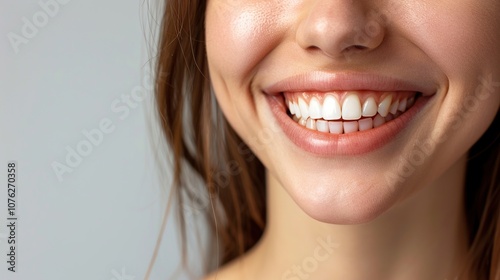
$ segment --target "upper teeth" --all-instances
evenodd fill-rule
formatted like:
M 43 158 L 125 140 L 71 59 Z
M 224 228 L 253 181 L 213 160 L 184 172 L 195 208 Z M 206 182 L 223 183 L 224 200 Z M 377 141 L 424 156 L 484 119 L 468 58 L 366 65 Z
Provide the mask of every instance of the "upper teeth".
M 340 98 L 335 94 L 329 94 L 317 95 L 307 98 L 307 94 L 285 93 L 286 103 L 291 114 L 295 116 L 299 119 L 307 120 L 309 118 L 313 119 L 336 120 L 358 120 L 364 117 L 373 117 L 379 114 L 384 118 L 390 113 L 394 115 L 399 111 L 404 113 L 413 103 L 415 93 L 385 93 L 382 98 L 378 98 L 379 102 L 376 101 L 376 96 L 369 96 L 364 98 L 363 102 L 361 102 L 360 93 L 356 92 L 346 92 L 341 103 L 339 100 Z M 323 99 L 321 103 L 320 99 Z

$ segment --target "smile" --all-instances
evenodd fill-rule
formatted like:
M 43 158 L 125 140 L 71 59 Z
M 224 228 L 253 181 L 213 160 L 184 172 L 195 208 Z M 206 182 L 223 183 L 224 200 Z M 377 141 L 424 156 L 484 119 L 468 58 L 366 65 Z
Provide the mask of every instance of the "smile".
M 382 94 L 376 92 L 364 91 L 349 91 L 347 92 L 313 93 L 286 93 L 284 94 L 289 116 L 297 123 L 309 129 L 325 133 L 342 134 L 357 132 L 376 128 L 398 117 L 413 106 L 416 98 L 420 97 L 421 93 L 415 92 L 385 92 Z
M 417 85 L 407 81 L 394 79 L 377 75 L 354 73 L 335 74 L 314 72 L 303 75 L 290 77 L 268 87 L 263 90 L 272 113 L 287 138 L 297 147 L 307 152 L 326 157 L 342 155 L 358 155 L 368 153 L 387 145 L 397 139 L 403 139 L 396 136 L 402 131 L 418 124 L 412 121 L 425 114 L 419 114 L 437 91 L 430 85 Z

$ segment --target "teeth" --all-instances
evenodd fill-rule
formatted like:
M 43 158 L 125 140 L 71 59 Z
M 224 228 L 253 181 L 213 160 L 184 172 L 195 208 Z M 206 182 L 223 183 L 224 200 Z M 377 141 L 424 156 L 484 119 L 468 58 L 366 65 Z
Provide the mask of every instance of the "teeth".
M 373 126 L 374 128 L 378 127 L 382 125 L 386 122 L 384 118 L 379 114 L 377 114 L 374 119 L 373 122 Z
M 346 92 L 341 103 L 335 93 L 326 94 L 323 98 L 319 95 L 315 95 L 308 99 L 306 95 L 300 95 L 294 99 L 287 96 L 285 102 L 293 120 L 305 127 L 312 130 L 316 130 L 324 133 L 341 134 L 367 130 L 378 127 L 398 117 L 411 107 L 415 102 L 416 98 L 413 96 L 398 98 L 393 94 L 387 94 L 377 105 L 376 96 L 371 96 L 367 97 L 362 104 L 357 92 Z
M 329 132 L 329 128 L 328 124 L 329 122 L 325 120 L 317 120 L 316 123 L 316 127 L 318 131 L 323 132 Z
M 389 110 L 391 114 L 396 114 L 397 110 L 398 110 L 399 102 L 397 99 L 395 102 L 394 101 L 390 107 L 390 110 Z
M 359 98 L 356 94 L 348 94 L 344 100 L 342 107 L 342 118 L 345 120 L 357 120 L 361 118 L 361 106 Z
M 328 120 L 337 120 L 341 118 L 342 116 L 340 105 L 336 98 L 337 97 L 335 97 L 331 95 L 327 95 L 323 103 L 323 109 L 322 111 L 323 119 Z
M 310 129 L 315 130 L 316 128 L 316 121 L 314 119 L 308 118 L 306 122 L 306 127 Z
M 306 126 L 306 119 L 302 118 L 297 122 L 301 125 L 304 126 Z
M 309 109 L 309 114 L 312 119 L 321 119 L 322 117 L 321 106 L 317 98 L 315 97 L 314 97 L 310 100 Z
M 344 133 L 349 133 L 353 132 L 358 131 L 358 121 L 346 121 L 342 123 L 344 124 L 343 125 Z
M 391 95 L 387 95 L 379 105 L 378 108 L 378 113 L 383 117 L 387 116 L 387 115 L 389 112 L 390 107 L 392 99 L 392 97 Z
M 288 107 L 291 114 L 294 115 L 294 108 L 293 103 L 292 101 L 288 101 Z
M 376 115 L 377 113 L 377 105 L 374 98 L 373 97 L 369 97 L 364 103 L 363 105 L 362 116 L 365 117 L 372 117 Z
M 309 112 L 307 103 L 301 98 L 299 97 L 298 101 L 298 105 L 300 110 L 300 113 L 303 119 L 307 119 L 309 116 Z
M 414 97 L 410 97 L 407 102 L 407 108 L 412 106 L 414 103 Z
M 361 131 L 368 130 L 373 128 L 373 119 L 371 118 L 366 118 L 359 120 L 359 131 Z
M 301 115 L 300 108 L 299 108 L 297 103 L 295 102 L 293 102 L 293 108 L 294 106 L 293 110 L 295 114 L 296 117 L 300 119 L 301 117 Z
M 329 123 L 328 121 L 329 129 L 330 133 L 337 134 L 342 134 L 343 132 L 343 126 L 342 121 L 330 121 Z
M 399 111 L 396 115 L 388 114 L 385 118 L 378 114 L 373 118 L 364 118 L 356 121 L 327 121 L 322 119 L 316 120 L 311 118 L 303 119 L 305 118 L 297 119 L 294 115 L 294 120 L 300 124 L 300 125 L 312 130 L 316 130 L 322 132 L 335 134 L 350 133 L 359 131 L 363 131 L 378 127 L 386 123 L 397 117 L 400 113 Z
M 399 104 L 398 109 L 400 112 L 404 112 L 406 109 L 407 104 L 407 100 L 405 97 Z

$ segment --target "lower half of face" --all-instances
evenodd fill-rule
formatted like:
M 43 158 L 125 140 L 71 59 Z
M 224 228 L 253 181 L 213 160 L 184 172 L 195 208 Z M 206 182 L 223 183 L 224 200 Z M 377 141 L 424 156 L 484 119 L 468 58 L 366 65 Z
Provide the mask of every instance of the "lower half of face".
M 296 203 L 313 218 L 329 223 L 358 223 L 371 220 L 440 176 L 458 161 L 489 127 L 498 112 L 500 104 L 500 29 L 500 5 L 497 0 L 474 1 L 413 1 L 409 4 L 391 0 L 357 3 L 334 1 L 243 1 L 236 6 L 234 1 L 210 0 L 206 12 L 206 40 L 210 77 L 219 104 L 229 122 Z

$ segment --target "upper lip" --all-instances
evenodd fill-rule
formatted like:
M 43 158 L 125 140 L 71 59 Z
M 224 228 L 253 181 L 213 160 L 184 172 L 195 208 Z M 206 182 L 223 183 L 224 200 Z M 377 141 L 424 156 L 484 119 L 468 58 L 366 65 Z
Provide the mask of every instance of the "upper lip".
M 424 95 L 431 95 L 436 91 L 429 85 L 425 85 L 398 78 L 391 77 L 366 73 L 340 73 L 318 72 L 309 72 L 307 73 L 291 76 L 264 88 L 263 91 L 267 94 L 274 95 L 286 92 L 321 92 L 344 91 L 360 91 L 364 90 L 369 91 L 409 91 L 420 92 Z

